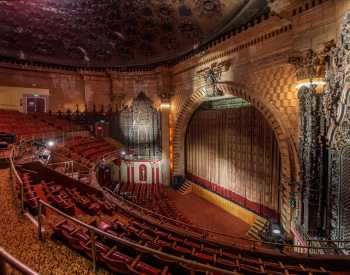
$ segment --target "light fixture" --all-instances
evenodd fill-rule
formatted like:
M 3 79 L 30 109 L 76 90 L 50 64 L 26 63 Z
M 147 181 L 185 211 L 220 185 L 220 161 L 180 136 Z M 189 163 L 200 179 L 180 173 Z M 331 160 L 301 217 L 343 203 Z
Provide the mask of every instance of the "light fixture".
M 161 103 L 160 108 L 163 109 L 170 109 L 171 106 L 170 103 L 164 102 L 165 103 Z
M 55 144 L 56 143 L 52 140 L 50 140 L 45 144 L 49 147 L 53 147 Z
M 121 151 L 121 153 L 123 156 L 127 153 L 125 151 Z
M 298 89 L 304 86 L 308 88 L 312 86 L 310 85 L 315 85 L 316 87 L 318 86 L 322 86 L 326 84 L 326 82 L 322 79 L 317 79 L 313 80 L 308 79 L 304 80 L 303 80 L 297 83 L 295 87 L 297 88 L 295 89 Z
M 281 230 L 280 225 L 276 223 L 272 223 L 271 226 L 271 230 L 272 234 L 276 236 L 281 235 Z

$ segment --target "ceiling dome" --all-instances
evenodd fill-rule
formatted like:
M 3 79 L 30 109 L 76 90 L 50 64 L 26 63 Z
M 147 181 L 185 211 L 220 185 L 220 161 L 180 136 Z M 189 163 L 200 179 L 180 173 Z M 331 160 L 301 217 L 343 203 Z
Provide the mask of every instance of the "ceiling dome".
M 266 2 L 262 0 L 58 0 L 1 0 L 0 5 L 0 55 L 24 60 L 51 63 L 63 65 L 109 67 L 149 64 L 168 60 L 188 52 L 214 37 L 224 30 L 240 26 L 266 11 Z

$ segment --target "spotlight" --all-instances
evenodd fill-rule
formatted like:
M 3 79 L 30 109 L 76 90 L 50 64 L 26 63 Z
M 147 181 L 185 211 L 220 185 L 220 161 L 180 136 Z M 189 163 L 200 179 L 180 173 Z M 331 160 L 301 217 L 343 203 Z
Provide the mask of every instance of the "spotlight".
M 275 223 L 271 224 L 271 230 L 272 234 L 276 236 L 280 236 L 282 234 L 281 229 L 279 224 Z
M 121 154 L 124 155 L 127 153 L 125 151 L 121 151 Z
M 55 144 L 55 142 L 51 140 L 49 141 L 45 144 L 49 147 L 53 147 Z

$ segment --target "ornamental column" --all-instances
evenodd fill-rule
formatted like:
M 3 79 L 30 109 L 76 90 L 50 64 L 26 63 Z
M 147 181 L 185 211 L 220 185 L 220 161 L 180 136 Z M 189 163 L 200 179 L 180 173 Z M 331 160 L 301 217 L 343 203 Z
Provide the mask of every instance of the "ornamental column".
M 290 201 L 294 202 L 297 198 L 299 202 L 299 207 L 295 212 L 296 218 L 294 221 L 302 232 L 299 232 L 311 236 L 324 236 L 327 225 L 327 211 L 326 207 L 327 203 L 327 170 L 328 157 L 327 150 L 325 119 L 323 107 L 324 99 L 324 87 L 325 65 L 328 53 L 333 45 L 329 42 L 321 52 L 316 52 L 310 49 L 302 55 L 290 58 L 289 62 L 295 66 L 297 79 L 296 87 L 298 91 L 299 107 L 299 148 L 300 170 L 300 178 L 301 182 L 296 186 L 292 186 L 294 190 L 290 194 Z M 296 203 L 291 203 L 290 207 L 297 207 Z
M 161 171 L 162 175 L 161 180 L 162 184 L 166 185 L 170 185 L 170 150 L 169 142 L 170 138 L 169 119 L 171 109 L 171 105 L 170 100 L 171 96 L 168 94 L 162 94 L 161 97 L 160 111 L 161 115 L 161 131 L 162 143 L 161 141 L 162 148 Z

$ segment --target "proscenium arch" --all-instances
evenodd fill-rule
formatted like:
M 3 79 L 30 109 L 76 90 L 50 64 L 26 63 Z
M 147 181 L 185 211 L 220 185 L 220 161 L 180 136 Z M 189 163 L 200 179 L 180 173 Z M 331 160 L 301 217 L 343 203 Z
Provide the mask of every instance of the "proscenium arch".
M 278 116 L 278 111 L 270 104 L 265 103 L 252 94 L 248 89 L 232 82 L 221 82 L 217 84 L 219 89 L 226 95 L 239 97 L 247 101 L 258 110 L 261 112 L 273 130 L 275 134 L 279 149 L 281 158 L 281 180 L 280 185 L 282 186 L 280 195 L 282 199 L 281 212 L 281 222 L 286 230 L 290 233 L 291 217 L 291 213 L 289 205 L 289 201 L 290 183 L 297 178 L 296 171 L 295 171 L 298 166 L 295 156 L 297 152 L 293 152 L 294 145 L 292 139 L 291 139 Z M 206 86 L 202 86 L 194 92 L 191 96 L 187 98 L 176 118 L 174 129 L 173 148 L 173 175 L 185 175 L 185 145 L 186 133 L 191 117 L 198 107 L 207 99 L 206 94 Z

